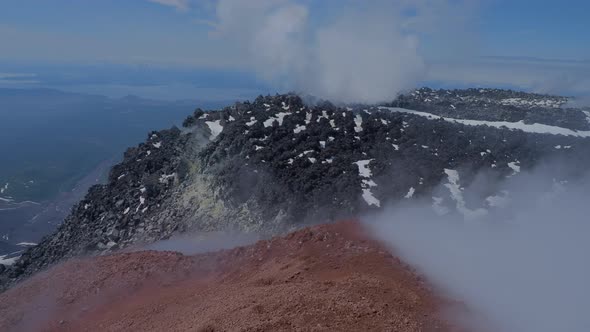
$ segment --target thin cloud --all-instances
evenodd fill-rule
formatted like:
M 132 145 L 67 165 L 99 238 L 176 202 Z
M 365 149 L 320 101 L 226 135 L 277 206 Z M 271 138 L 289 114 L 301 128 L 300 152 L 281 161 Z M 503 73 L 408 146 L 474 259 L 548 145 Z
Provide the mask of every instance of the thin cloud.
M 156 3 L 161 5 L 173 7 L 179 11 L 186 11 L 190 8 L 188 0 L 148 0 L 149 2 Z

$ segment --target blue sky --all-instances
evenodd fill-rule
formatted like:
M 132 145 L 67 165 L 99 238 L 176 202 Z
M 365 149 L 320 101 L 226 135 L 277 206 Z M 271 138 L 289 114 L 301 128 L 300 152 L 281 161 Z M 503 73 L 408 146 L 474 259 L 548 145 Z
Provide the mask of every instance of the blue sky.
M 178 98 L 192 96 L 192 87 L 221 89 L 226 88 L 245 94 L 280 89 L 264 81 L 251 68 L 251 64 L 232 41 L 210 35 L 214 29 L 209 22 L 215 22 L 217 1 L 213 0 L 50 0 L 1 0 L 0 5 L 0 88 L 18 81 L 72 89 L 94 86 L 91 92 L 100 92 L 99 86 L 113 85 L 144 88 L 143 94 L 155 93 L 145 86 L 183 87 L 187 91 L 167 94 L 164 90 L 157 93 L 158 97 Z M 578 75 L 590 73 L 590 20 L 586 17 L 590 10 L 590 2 L 580 0 L 562 1 L 534 0 L 499 0 L 463 1 L 469 5 L 453 7 L 452 3 L 461 0 L 445 0 L 453 12 L 436 15 L 447 21 L 455 29 L 444 37 L 434 34 L 420 39 L 422 55 L 429 66 L 436 67 L 424 80 L 428 82 L 469 83 L 479 82 L 483 85 L 514 85 L 530 89 L 543 85 L 560 85 L 560 82 L 539 83 L 529 76 L 541 77 L 548 76 L 545 72 L 533 75 L 531 71 L 550 68 L 550 74 L 568 83 L 575 82 L 575 91 L 590 90 L 584 86 L 589 82 Z M 336 17 L 344 3 L 357 10 L 364 6 L 353 0 L 290 0 L 305 6 L 309 11 L 309 25 L 320 26 Z M 522 71 L 525 76 L 488 79 L 483 71 L 480 77 L 470 77 L 473 66 L 485 66 L 494 72 L 500 64 L 510 73 Z M 465 72 L 466 79 L 452 77 L 451 68 Z M 14 77 L 15 73 L 35 75 L 36 79 Z M 121 94 L 135 90 L 121 88 Z M 438 2 L 423 0 L 426 5 Z M 111 90 L 105 88 L 106 94 L 113 94 Z M 456 26 L 455 21 L 466 21 Z

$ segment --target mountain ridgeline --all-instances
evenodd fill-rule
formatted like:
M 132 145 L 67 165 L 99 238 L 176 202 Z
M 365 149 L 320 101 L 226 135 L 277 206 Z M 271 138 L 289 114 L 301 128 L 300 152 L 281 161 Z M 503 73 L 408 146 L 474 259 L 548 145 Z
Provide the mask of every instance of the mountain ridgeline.
M 122 162 L 112 168 L 107 185 L 93 185 L 84 199 L 77 204 L 56 232 L 25 252 L 17 262 L 0 273 L 0 286 L 5 287 L 61 260 L 83 254 L 100 254 L 168 238 L 176 233 L 195 231 L 237 230 L 272 235 L 315 223 L 358 216 L 407 199 L 434 199 L 433 193 L 442 182 L 456 185 L 458 193 L 482 172 L 499 181 L 535 167 L 546 159 L 561 159 L 574 166 L 565 173 L 554 175 L 558 181 L 582 174 L 590 163 L 589 114 L 583 110 L 562 108 L 566 101 L 562 98 L 489 89 L 441 90 L 420 89 L 385 106 L 355 105 L 341 108 L 325 101 L 308 105 L 297 95 L 262 96 L 251 102 L 241 102 L 218 111 L 203 112 L 199 109 L 185 120 L 183 129 L 175 128 L 149 133 L 146 141 L 126 151 Z M 436 204 L 458 209 L 457 193 L 450 192 L 446 197 L 435 197 Z M 500 190 L 493 185 L 489 185 L 483 198 L 496 196 Z M 505 121 L 521 124 L 523 129 L 511 129 L 501 126 Z M 554 134 L 553 129 L 566 130 L 565 134 Z M 484 209 L 495 209 L 490 200 Z M 461 214 L 469 210 L 462 206 Z

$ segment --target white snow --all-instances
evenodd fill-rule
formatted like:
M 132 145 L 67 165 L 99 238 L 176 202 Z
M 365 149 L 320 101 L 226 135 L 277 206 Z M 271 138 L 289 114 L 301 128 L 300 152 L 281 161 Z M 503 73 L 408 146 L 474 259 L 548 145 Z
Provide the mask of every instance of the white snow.
M 334 161 L 333 160 L 332 158 L 327 158 L 325 161 L 330 164 Z
M 410 187 L 407 193 L 407 194 L 403 197 L 407 199 L 412 198 L 415 192 L 415 188 L 414 187 Z
M 8 189 L 9 183 L 7 183 L 2 187 L 0 189 L 0 194 L 2 194 Z
M 362 116 L 358 114 L 357 114 L 354 120 L 356 126 L 354 128 L 355 132 L 361 132 L 363 130 L 362 125 Z
M 126 173 L 125 173 L 121 175 L 116 179 L 119 180 L 126 176 Z
M 368 167 L 369 163 L 374 159 L 369 159 L 367 160 L 360 160 L 356 162 L 354 162 L 358 167 L 359 175 L 362 177 L 370 178 L 372 175 L 370 168 Z
M 512 174 L 514 175 L 520 172 L 521 168 L 518 164 L 519 164 L 519 161 L 514 161 L 516 162 L 510 162 L 506 165 L 512 169 L 514 173 Z
M 328 137 L 328 141 L 333 141 L 336 139 L 334 137 L 330 136 Z
M 308 157 L 308 160 L 312 163 L 316 163 L 317 159 L 312 157 Z
M 276 117 L 270 117 L 266 120 L 263 123 L 264 127 L 271 127 L 275 120 L 278 122 L 279 126 L 281 126 L 283 122 L 285 116 L 292 114 L 293 113 L 287 112 L 280 112 L 276 114 Z
M 319 141 L 320 146 L 323 148 L 325 148 L 326 144 L 326 141 Z
M 211 132 L 210 140 L 214 140 L 222 131 L 223 130 L 223 126 L 220 123 L 221 120 L 218 120 L 214 121 L 207 121 L 205 122 L 209 128 Z
M 21 242 L 16 244 L 18 246 L 26 246 L 24 247 L 32 246 L 36 246 L 37 244 L 38 243 L 28 242 Z
M 450 122 L 460 123 L 471 126 L 484 126 L 484 125 L 492 127 L 501 128 L 505 127 L 512 130 L 519 130 L 530 133 L 558 135 L 581 137 L 590 137 L 590 131 L 576 131 L 566 128 L 536 123 L 532 124 L 526 124 L 522 121 L 515 122 L 499 121 L 491 121 L 473 120 L 461 119 L 447 118 L 423 112 L 400 108 L 390 107 L 380 107 L 380 109 L 418 115 L 432 120 L 441 119 Z
M 248 126 L 252 126 L 258 121 L 254 118 L 256 117 L 251 117 L 250 120 L 252 121 L 247 122 L 246 125 Z
M 335 122 L 335 120 L 334 119 L 330 119 L 329 123 L 332 128 L 335 128 L 336 127 Z
M 328 115 L 327 111 L 323 110 L 325 111 L 322 111 L 322 115 L 317 118 L 316 122 L 318 122 L 319 123 L 321 118 L 326 118 L 324 119 L 330 120 Z
M 451 197 L 456 203 L 456 207 L 457 211 L 461 213 L 466 219 L 471 219 L 478 218 L 482 216 L 487 214 L 487 210 L 481 208 L 474 210 L 467 208 L 463 197 L 463 193 L 459 183 L 460 179 L 459 174 L 456 170 L 444 169 L 444 171 L 447 175 L 448 183 L 443 185 L 449 189 Z
M 289 158 L 289 159 L 287 163 L 289 164 L 293 164 L 294 160 L 293 158 Z
M 149 150 L 147 151 L 146 152 L 147 156 L 151 155 L 151 151 Z
M 395 144 L 392 143 L 392 145 L 396 151 L 399 150 L 399 145 Z
M 307 126 L 311 121 L 312 117 L 312 113 L 311 112 L 307 112 L 306 114 L 305 123 Z
M 228 119 L 228 123 L 229 122 L 235 121 L 235 118 L 234 117 L 230 115 Z
M 264 147 L 256 145 L 255 146 L 255 151 L 257 151 L 263 149 Z
M 362 189 L 362 196 L 365 201 L 368 205 L 373 205 L 379 207 L 380 207 L 380 202 L 373 194 L 370 189 L 366 188 L 368 189 Z
M 128 207 L 124 210 L 123 214 L 126 215 L 130 210 L 130 208 Z
M 155 148 L 160 148 L 162 144 L 161 142 L 157 142 L 152 144 Z
M 282 102 L 282 107 L 284 110 L 288 110 L 290 107 L 290 105 L 288 105 L 284 102 Z
M 590 111 L 581 111 L 586 115 L 586 119 L 589 124 L 590 122 Z
M 304 125 L 297 125 L 293 131 L 296 135 L 297 134 L 305 130 L 306 130 L 306 126 Z

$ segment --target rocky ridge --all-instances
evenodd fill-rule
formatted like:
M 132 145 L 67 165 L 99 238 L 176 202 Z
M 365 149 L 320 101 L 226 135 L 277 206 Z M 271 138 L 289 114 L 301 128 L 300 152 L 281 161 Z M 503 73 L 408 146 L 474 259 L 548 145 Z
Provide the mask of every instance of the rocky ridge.
M 480 125 L 475 126 L 435 119 L 373 106 L 339 107 L 324 101 L 308 106 L 297 95 L 263 96 L 213 112 L 196 111 L 185 120 L 183 129 L 174 128 L 148 134 L 146 142 L 128 150 L 120 164 L 112 168 L 107 185 L 93 186 L 83 200 L 78 203 L 56 232 L 25 252 L 19 260 L 0 275 L 0 284 L 5 287 L 63 259 L 85 254 L 102 254 L 134 244 L 147 243 L 166 238 L 177 232 L 237 229 L 243 231 L 275 234 L 310 224 L 355 216 L 406 199 L 430 197 L 439 184 L 446 183 L 457 189 L 446 198 L 438 197 L 434 203 L 447 205 L 465 215 L 470 213 L 455 196 L 480 173 L 485 172 L 497 180 L 516 175 L 523 170 L 530 169 L 546 158 L 566 159 L 579 166 L 569 174 L 583 172 L 590 161 L 588 139 L 571 136 L 532 133 Z M 563 117 L 568 111 L 555 107 L 555 118 Z M 480 114 L 505 119 L 485 108 Z M 491 185 L 486 196 L 493 197 L 498 189 Z M 533 114 L 537 109 L 510 105 Z M 401 96 L 393 105 L 404 106 L 400 102 Z M 477 103 L 468 107 L 476 109 Z
M 506 121 L 513 122 L 522 121 L 528 124 L 537 123 L 558 126 L 575 130 L 590 130 L 590 113 L 581 109 L 568 107 L 568 98 L 564 97 L 530 93 L 509 90 L 482 88 L 475 88 L 460 90 L 435 90 L 427 88 L 420 88 L 408 94 L 402 95 L 389 105 L 393 106 L 407 108 L 419 111 L 423 111 L 442 116 L 454 118 L 493 121 Z

